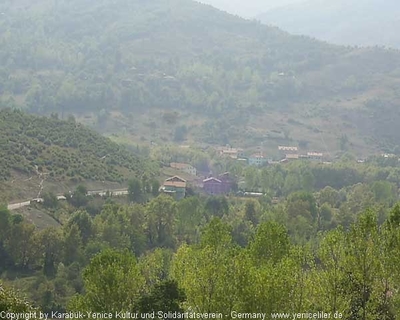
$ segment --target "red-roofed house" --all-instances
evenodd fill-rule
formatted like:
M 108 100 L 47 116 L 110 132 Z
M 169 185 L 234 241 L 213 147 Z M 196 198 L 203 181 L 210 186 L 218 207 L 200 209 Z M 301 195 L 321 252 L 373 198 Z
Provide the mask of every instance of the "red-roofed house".
M 170 194 L 174 196 L 176 200 L 179 200 L 184 198 L 186 193 L 186 180 L 183 179 L 177 176 L 175 176 L 170 178 L 166 179 L 162 187 L 161 186 L 161 191 L 167 194 Z

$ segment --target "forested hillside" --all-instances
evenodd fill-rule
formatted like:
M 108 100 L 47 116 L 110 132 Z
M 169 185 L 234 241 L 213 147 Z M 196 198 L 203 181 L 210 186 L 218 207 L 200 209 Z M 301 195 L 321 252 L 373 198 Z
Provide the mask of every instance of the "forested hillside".
M 356 0 L 350 1 L 338 0 L 334 1 L 326 0 L 322 1 L 314 0 L 310 0 L 272 9 L 262 14 L 258 15 L 257 19 L 265 23 L 275 25 L 289 32 L 296 34 L 302 34 L 333 43 L 346 45 L 383 46 L 395 48 L 400 48 L 400 37 L 396 31 L 399 26 L 398 14 L 400 7 L 399 2 L 394 0 L 388 0 L 384 2 L 377 0 Z
M 5 109 L 0 112 L 1 149 L 0 154 L 0 178 L 3 187 L 5 181 L 11 189 L 29 183 L 30 178 L 36 181 L 44 180 L 56 183 L 69 182 L 77 183 L 81 181 L 91 180 L 93 181 L 122 182 L 134 177 L 140 177 L 146 172 L 149 176 L 157 174 L 157 167 L 152 167 L 151 162 L 145 162 L 129 151 L 76 122 L 72 117 L 67 121 L 60 120 L 55 116 L 48 118 L 28 115 L 20 111 Z
M 291 36 L 277 29 L 232 16 L 205 5 L 186 0 L 126 1 L 87 1 L 17 0 L 0 3 L 0 59 L 4 62 L 0 70 L 0 84 L 1 102 L 2 106 L 20 106 L 32 112 L 43 113 L 56 112 L 65 117 L 71 113 L 89 117 L 99 130 L 122 133 L 134 138 L 173 140 L 178 129 L 178 141 L 188 139 L 210 143 L 241 143 L 256 144 L 267 138 L 266 146 L 274 143 L 267 139 L 274 130 L 281 134 L 283 142 L 295 143 L 301 140 L 309 141 L 310 148 L 338 150 L 337 141 L 343 133 L 347 134 L 353 148 L 361 153 L 381 148 L 392 149 L 397 145 L 398 133 L 395 129 L 399 116 L 397 108 L 400 56 L 398 52 L 379 49 L 355 49 L 330 45 L 306 38 Z M 180 116 L 165 124 L 160 117 L 169 110 Z M 387 116 L 393 121 L 381 125 Z M 115 119 L 115 114 L 122 114 L 120 119 Z M 377 100 L 381 105 L 373 105 Z

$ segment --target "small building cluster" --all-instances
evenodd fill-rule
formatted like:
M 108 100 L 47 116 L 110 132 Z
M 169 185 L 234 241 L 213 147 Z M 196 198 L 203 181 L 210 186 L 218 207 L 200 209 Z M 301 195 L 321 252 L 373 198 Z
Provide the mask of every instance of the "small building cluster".
M 233 148 L 229 146 L 225 147 L 217 147 L 216 150 L 219 154 L 221 156 L 228 157 L 235 160 L 240 158 L 243 157 L 243 149 L 237 148 Z
M 220 157 L 225 157 L 244 162 L 251 166 L 262 166 L 268 164 L 274 164 L 286 162 L 294 160 L 305 159 L 312 161 L 316 161 L 324 163 L 324 154 L 319 152 L 308 152 L 305 154 L 299 154 L 299 150 L 298 147 L 292 146 L 279 146 L 278 149 L 283 159 L 279 161 L 274 161 L 264 156 L 264 154 L 260 151 L 251 155 L 248 157 L 244 157 L 243 149 L 228 147 L 221 147 L 215 148 Z M 206 193 L 210 195 L 222 195 L 231 193 L 235 188 L 235 179 L 232 178 L 228 172 L 217 176 L 208 176 L 203 180 L 194 180 L 193 185 L 201 188 Z M 174 176 L 165 180 L 164 184 L 160 189 L 161 192 L 172 195 L 177 200 L 183 199 L 186 195 L 187 181 L 179 176 Z M 196 168 L 189 164 L 175 162 L 170 163 L 170 167 L 195 177 L 198 175 Z
M 300 154 L 299 151 L 298 147 L 286 146 L 279 146 L 278 149 L 283 157 L 284 157 L 280 162 L 282 163 L 295 160 L 306 160 L 323 162 L 324 156 L 324 154 L 319 152 L 308 152 L 305 154 Z
M 220 195 L 229 194 L 233 189 L 234 184 L 234 180 L 228 172 L 223 174 L 222 174 L 215 177 L 211 176 L 203 180 L 202 188 L 204 192 L 210 195 Z M 183 199 L 186 195 L 187 181 L 179 176 L 174 176 L 166 179 L 160 189 L 160 192 L 171 195 L 177 200 Z
M 282 159 L 278 162 L 274 162 L 271 158 L 267 158 L 262 152 L 257 152 L 247 157 L 245 155 L 243 149 L 228 147 L 217 147 L 216 149 L 218 153 L 221 157 L 228 157 L 235 160 L 247 162 L 248 165 L 253 166 L 262 166 L 268 164 L 281 163 L 301 159 L 312 161 L 317 161 L 324 162 L 324 154 L 319 152 L 308 152 L 305 154 L 300 154 L 298 146 L 278 146 L 278 150 Z

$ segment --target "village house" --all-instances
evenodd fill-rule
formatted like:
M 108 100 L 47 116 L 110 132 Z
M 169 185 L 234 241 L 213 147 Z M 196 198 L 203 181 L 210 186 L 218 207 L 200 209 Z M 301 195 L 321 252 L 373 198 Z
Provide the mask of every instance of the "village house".
M 172 163 L 171 162 L 170 167 L 186 173 L 191 175 L 196 176 L 197 174 L 197 169 L 190 165 L 191 164 L 179 163 Z
M 217 178 L 213 177 L 208 178 L 204 180 L 203 181 L 203 190 L 207 193 L 211 195 L 216 195 L 227 194 L 232 191 L 233 182 L 229 174 L 230 173 L 224 173 Z
M 219 195 L 224 193 L 224 187 L 222 181 L 216 178 L 212 177 L 211 177 L 204 180 L 203 181 L 203 190 L 207 193 L 211 195 Z
M 323 153 L 312 152 L 308 152 L 307 154 L 307 158 L 310 160 L 315 161 L 322 161 L 323 159 Z
M 296 154 L 292 153 L 294 154 L 286 154 L 285 159 L 290 160 L 298 160 L 300 156 L 298 155 L 300 154 Z
M 234 159 L 242 158 L 244 154 L 244 152 L 243 150 L 238 148 L 224 147 L 218 147 L 217 150 L 220 156 L 225 156 Z
M 175 176 L 170 178 L 166 179 L 163 185 L 160 189 L 161 192 L 172 195 L 176 200 L 179 200 L 184 198 L 186 194 L 186 180 L 183 179 L 177 176 Z
M 297 153 L 298 151 L 298 147 L 292 146 L 278 146 L 278 150 L 285 153 L 285 154 L 290 153 Z
M 261 166 L 267 163 L 269 161 L 261 154 L 252 154 L 248 159 L 248 164 L 254 166 Z
M 390 154 L 384 153 L 386 154 L 382 154 L 380 155 L 384 158 L 393 158 L 397 156 L 394 154 Z

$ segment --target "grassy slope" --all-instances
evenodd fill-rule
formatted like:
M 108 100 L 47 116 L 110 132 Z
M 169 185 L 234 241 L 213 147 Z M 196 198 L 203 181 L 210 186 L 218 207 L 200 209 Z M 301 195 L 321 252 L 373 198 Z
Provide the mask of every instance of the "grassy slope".
M 2 134 L 2 148 L 0 152 L 0 163 L 2 198 L 9 201 L 36 197 L 40 190 L 39 184 L 43 181 L 43 192 L 50 191 L 58 193 L 66 192 L 79 183 L 84 182 L 90 190 L 120 187 L 129 177 L 140 176 L 145 172 L 151 175 L 158 173 L 151 165 L 108 139 L 72 121 L 64 121 L 28 115 L 18 111 L 2 110 L 0 114 L 0 130 Z

